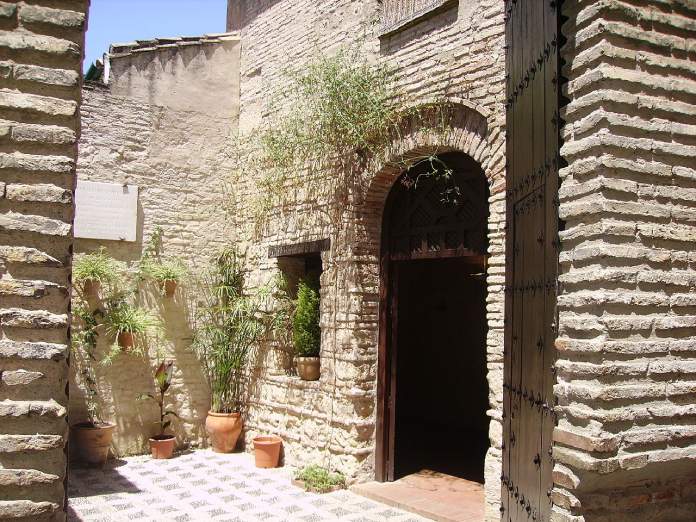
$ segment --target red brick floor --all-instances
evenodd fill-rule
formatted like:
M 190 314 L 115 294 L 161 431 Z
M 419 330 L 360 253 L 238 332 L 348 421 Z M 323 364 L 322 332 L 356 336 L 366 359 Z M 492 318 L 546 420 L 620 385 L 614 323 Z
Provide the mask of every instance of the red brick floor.
M 428 470 L 424 470 L 392 482 L 373 482 L 352 486 L 351 491 L 377 501 L 442 522 L 482 522 L 484 518 L 484 492 L 482 484 Z

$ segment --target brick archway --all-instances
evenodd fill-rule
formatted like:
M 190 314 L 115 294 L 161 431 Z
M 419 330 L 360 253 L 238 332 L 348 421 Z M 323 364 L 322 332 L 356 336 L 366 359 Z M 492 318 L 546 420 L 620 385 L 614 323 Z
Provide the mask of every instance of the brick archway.
M 404 122 L 404 132 L 392 141 L 380 156 L 373 158 L 363 173 L 362 191 L 356 199 L 355 213 L 357 228 L 353 240 L 346 243 L 353 256 L 359 256 L 361 268 L 357 282 L 362 293 L 360 297 L 361 305 L 371 312 L 364 313 L 365 323 L 374 325 L 370 333 L 373 347 L 379 345 L 379 331 L 375 311 L 379 309 L 380 291 L 380 252 L 383 211 L 389 192 L 398 178 L 409 165 L 426 155 L 460 152 L 472 158 L 482 169 L 490 187 L 490 219 L 494 224 L 495 241 L 490 241 L 488 279 L 488 305 L 501 310 L 500 317 L 497 311 L 488 314 L 489 333 L 487 340 L 489 397 L 489 417 L 497 423 L 492 432 L 497 433 L 502 404 L 499 400 L 502 396 L 502 325 L 503 290 L 497 274 L 503 274 L 504 256 L 503 236 L 504 222 L 504 148 L 500 126 L 488 120 L 491 116 L 485 109 L 461 100 L 451 99 L 444 105 L 447 115 L 447 127 L 434 133 L 427 124 L 428 113 L 436 105 L 427 103 L 419 107 L 420 116 Z M 494 509 L 500 498 L 498 477 L 492 478 L 501 461 L 497 442 L 492 444 L 487 457 L 486 497 L 489 508 Z M 374 388 L 377 393 L 379 366 L 375 350 L 374 382 Z M 382 397 L 375 397 L 375 409 L 382 402 Z M 375 428 L 375 442 L 379 436 L 377 422 Z M 419 119 L 427 121 L 425 125 L 419 125 Z M 375 419 L 381 412 L 375 411 Z

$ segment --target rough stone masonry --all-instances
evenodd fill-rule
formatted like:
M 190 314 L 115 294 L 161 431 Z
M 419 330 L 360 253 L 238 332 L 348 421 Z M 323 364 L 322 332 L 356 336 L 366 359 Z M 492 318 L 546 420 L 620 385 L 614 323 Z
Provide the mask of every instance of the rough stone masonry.
M 87 5 L 86 0 L 38 0 L 0 3 L 0 262 L 0 519 L 27 520 L 64 520 L 66 466 L 69 305 L 72 246 L 73 193 L 75 178 L 76 145 L 80 130 L 79 118 L 82 54 Z

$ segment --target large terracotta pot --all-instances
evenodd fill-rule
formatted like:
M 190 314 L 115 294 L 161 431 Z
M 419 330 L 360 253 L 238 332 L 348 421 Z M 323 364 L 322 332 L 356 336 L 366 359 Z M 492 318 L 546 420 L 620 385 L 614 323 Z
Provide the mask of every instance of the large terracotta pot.
M 171 458 L 176 444 L 175 436 L 171 435 L 157 435 L 149 439 L 149 443 L 153 459 L 167 459 Z
M 117 337 L 117 342 L 120 348 L 127 350 L 134 346 L 134 334 L 131 332 L 120 332 Z
M 278 466 L 280 456 L 280 452 L 283 440 L 276 436 L 258 436 L 253 439 L 255 455 L 255 463 L 258 468 L 274 468 Z
M 205 423 L 206 431 L 209 437 L 212 448 L 215 452 L 228 453 L 234 450 L 243 427 L 243 421 L 239 413 L 220 413 L 209 411 Z
M 296 357 L 298 374 L 302 380 L 309 381 L 315 381 L 319 379 L 320 375 L 320 357 Z
M 79 460 L 90 466 L 100 467 L 104 465 L 108 457 L 115 425 L 106 423 L 96 425 L 90 422 L 84 422 L 72 425 L 72 436 Z
M 100 290 L 101 286 L 101 282 L 99 280 L 87 279 L 83 281 L 83 293 L 87 296 L 97 296 Z
M 163 283 L 163 287 L 165 296 L 169 298 L 173 297 L 175 293 L 177 286 L 177 281 L 173 280 L 165 280 Z

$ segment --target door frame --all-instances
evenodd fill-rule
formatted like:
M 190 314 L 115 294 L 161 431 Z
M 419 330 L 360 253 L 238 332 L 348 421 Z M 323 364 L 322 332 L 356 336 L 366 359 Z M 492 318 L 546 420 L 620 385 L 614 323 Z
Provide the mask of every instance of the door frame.
M 398 338 L 397 340 L 399 281 L 399 265 L 408 262 L 408 260 L 391 261 L 388 248 L 381 254 L 380 271 L 379 329 L 376 433 L 375 464 L 375 480 L 382 482 L 394 480 L 395 418 L 397 375 Z M 461 258 L 465 262 L 481 266 L 484 271 L 487 269 L 486 256 L 474 253 L 463 255 L 451 254 L 417 258 L 425 259 Z
M 399 290 L 399 264 L 415 260 L 454 258 L 462 258 L 468 263 L 479 265 L 486 272 L 488 239 L 487 230 L 489 212 L 488 203 L 488 184 L 482 185 L 484 193 L 478 194 L 476 186 L 471 184 L 474 197 L 468 200 L 474 216 L 480 219 L 463 218 L 456 226 L 468 230 L 476 231 L 481 237 L 481 244 L 477 243 L 476 234 L 462 243 L 454 245 L 441 244 L 439 249 L 422 248 L 418 250 L 405 251 L 392 246 L 391 235 L 393 225 L 400 234 L 404 231 L 390 220 L 392 208 L 398 195 L 395 189 L 401 174 L 388 194 L 383 208 L 380 253 L 380 272 L 378 324 L 377 410 L 376 415 L 375 478 L 378 481 L 393 481 L 394 476 L 395 416 L 397 374 L 396 376 L 398 350 L 397 333 L 397 318 Z M 462 178 L 464 187 L 473 177 L 466 175 Z M 466 228 L 469 222 L 484 228 Z M 479 197 L 484 197 L 482 204 L 472 201 Z M 472 244 L 481 251 L 469 249 Z M 469 156 L 459 151 L 450 151 L 465 156 Z M 481 175 L 484 176 L 483 170 L 477 165 Z M 432 230 L 441 230 L 435 224 Z M 485 176 L 480 180 L 485 183 Z

